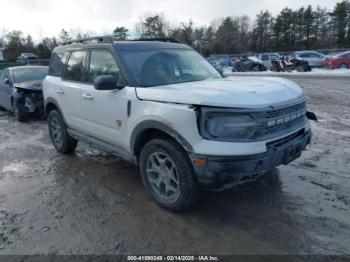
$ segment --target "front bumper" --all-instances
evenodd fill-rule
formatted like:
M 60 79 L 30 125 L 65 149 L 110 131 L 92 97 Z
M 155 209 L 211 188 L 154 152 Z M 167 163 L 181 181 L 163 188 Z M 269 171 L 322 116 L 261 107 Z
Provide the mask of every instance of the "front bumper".
M 27 93 L 29 94 L 18 94 L 15 96 L 16 102 L 16 104 L 19 110 L 24 113 L 34 113 L 38 115 L 43 115 L 44 111 L 44 103 L 43 98 L 41 94 Z
M 284 138 L 272 141 L 267 144 L 267 152 L 261 154 L 244 156 L 206 156 L 191 154 L 190 155 L 199 184 L 207 189 L 219 190 L 249 181 L 254 180 L 261 174 L 283 164 L 285 165 L 300 157 L 302 152 L 311 141 L 311 130 L 302 129 Z M 205 163 L 200 165 L 196 164 L 197 159 L 203 160 L 199 163 Z

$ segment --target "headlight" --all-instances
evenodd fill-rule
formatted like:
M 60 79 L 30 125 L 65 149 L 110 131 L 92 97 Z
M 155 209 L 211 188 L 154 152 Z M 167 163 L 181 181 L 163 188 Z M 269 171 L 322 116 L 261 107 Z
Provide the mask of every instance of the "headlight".
M 232 140 L 239 139 L 247 139 L 253 137 L 257 129 L 257 124 L 255 120 L 248 114 L 225 113 L 215 112 L 207 112 L 205 120 L 205 129 L 211 138 Z

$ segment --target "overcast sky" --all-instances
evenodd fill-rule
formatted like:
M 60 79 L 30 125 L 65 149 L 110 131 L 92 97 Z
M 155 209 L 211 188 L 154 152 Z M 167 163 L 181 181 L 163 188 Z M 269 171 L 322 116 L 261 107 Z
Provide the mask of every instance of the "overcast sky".
M 192 18 L 196 25 L 208 24 L 214 19 L 227 16 L 236 16 L 247 15 L 253 18 L 261 10 L 269 9 L 275 15 L 283 8 L 287 6 L 291 8 L 298 8 L 303 5 L 310 5 L 332 8 L 339 0 L 221 0 L 109 0 L 0 0 L 1 11 L 0 18 L 0 28 L 6 28 L 10 30 L 20 30 L 25 33 L 29 33 L 37 40 L 44 36 L 57 36 L 62 28 L 85 32 L 89 31 L 98 34 L 110 33 L 117 26 L 126 26 L 133 31 L 135 25 L 145 14 L 162 13 L 172 24 Z

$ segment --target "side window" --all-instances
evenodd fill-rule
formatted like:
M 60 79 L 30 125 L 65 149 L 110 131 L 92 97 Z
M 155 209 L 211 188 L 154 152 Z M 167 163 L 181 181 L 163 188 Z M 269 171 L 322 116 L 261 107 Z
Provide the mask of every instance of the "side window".
M 268 61 L 269 60 L 269 56 L 267 55 L 262 55 L 262 56 L 261 60 L 264 61 Z
M 84 80 L 84 63 L 86 55 L 86 51 L 73 51 L 70 56 L 68 60 L 65 72 L 65 79 L 68 80 L 83 82 Z
M 302 58 L 308 58 L 311 56 L 308 54 L 300 54 L 299 56 Z
M 312 58 L 321 58 L 321 55 L 320 55 L 316 53 L 311 53 L 310 56 Z
M 4 81 L 6 77 L 5 76 L 5 70 L 3 70 L 2 72 L 1 70 L 0 77 L 0 82 L 3 82 Z
M 1 71 L 0 77 L 0 81 L 2 82 L 6 79 L 11 80 L 10 75 L 10 73 L 8 69 L 3 69 L 5 70 Z
M 124 86 L 125 82 L 120 73 L 120 70 L 118 65 L 112 54 L 108 51 L 100 50 L 91 50 L 90 64 L 88 73 L 89 77 L 88 75 L 89 82 L 94 82 L 94 80 L 97 76 L 104 75 L 112 75 L 118 78 L 117 86 Z
M 49 67 L 49 71 L 48 75 L 53 76 L 60 77 L 63 75 L 65 60 L 66 62 L 67 53 L 53 53 L 51 57 Z

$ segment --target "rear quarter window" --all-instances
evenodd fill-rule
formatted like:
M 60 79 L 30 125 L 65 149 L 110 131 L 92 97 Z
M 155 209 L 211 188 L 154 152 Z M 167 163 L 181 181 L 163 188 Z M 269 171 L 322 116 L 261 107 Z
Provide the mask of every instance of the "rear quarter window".
M 49 67 L 49 71 L 48 75 L 52 76 L 61 77 L 63 76 L 64 68 L 65 61 L 67 56 L 66 53 L 53 53 L 51 57 Z

